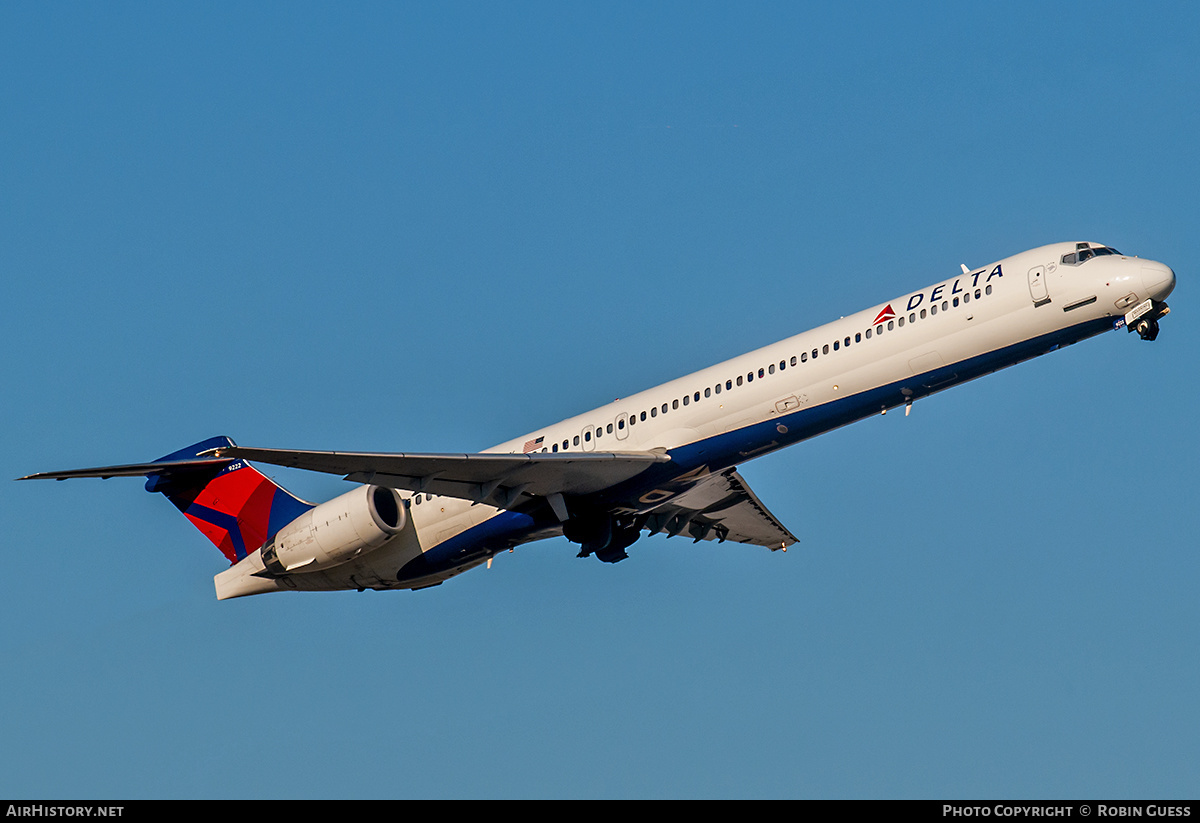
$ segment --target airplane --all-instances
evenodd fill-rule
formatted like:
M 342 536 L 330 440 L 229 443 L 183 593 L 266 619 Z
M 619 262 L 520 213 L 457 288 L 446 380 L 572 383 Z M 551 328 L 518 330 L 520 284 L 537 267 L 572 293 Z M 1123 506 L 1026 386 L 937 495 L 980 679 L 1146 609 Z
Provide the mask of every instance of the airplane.
M 1090 241 L 1047 245 L 978 267 L 849 316 L 526 434 L 477 454 L 436 454 L 305 451 L 237 446 L 229 437 L 213 437 L 150 462 L 35 474 L 20 479 L 146 476 L 145 489 L 163 494 L 226 556 L 231 566 L 213 578 L 218 600 L 279 591 L 422 589 L 432 587 L 527 542 L 559 536 L 579 545 L 579 556 L 617 563 L 644 532 L 784 549 L 798 540 L 761 502 L 737 470 L 746 461 L 903 405 L 907 415 L 914 401 L 1113 329 L 1124 328 L 1145 340 L 1156 340 L 1176 276 L 1169 266 Z M 304 502 L 255 469 L 249 461 L 341 475 L 356 487 L 322 504 Z

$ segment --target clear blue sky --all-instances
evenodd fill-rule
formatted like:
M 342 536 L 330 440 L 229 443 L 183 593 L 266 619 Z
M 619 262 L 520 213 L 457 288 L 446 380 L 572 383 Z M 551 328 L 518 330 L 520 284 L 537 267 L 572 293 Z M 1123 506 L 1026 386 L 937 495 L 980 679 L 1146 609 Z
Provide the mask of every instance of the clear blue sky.
M 5 430 L 0 476 L 154 458 L 216 433 L 255 446 L 469 452 L 1012 253 L 1053 241 L 1089 239 L 1172 264 L 1180 281 L 1157 343 L 1116 332 L 972 384 L 742 466 L 743 476 L 802 542 L 788 553 L 648 538 L 616 567 L 578 558 L 563 539 L 531 545 L 430 592 L 269 596 L 217 603 L 211 582 L 225 560 L 167 504 L 132 480 L 0 485 L 5 571 L 0 610 L 0 797 L 1194 797 L 1200 776 L 1196 316 L 1200 13 L 1194 4 L 455 3 L 255 4 L 0 3 L 0 406 Z M 343 491 L 338 478 L 275 474 L 310 499 Z

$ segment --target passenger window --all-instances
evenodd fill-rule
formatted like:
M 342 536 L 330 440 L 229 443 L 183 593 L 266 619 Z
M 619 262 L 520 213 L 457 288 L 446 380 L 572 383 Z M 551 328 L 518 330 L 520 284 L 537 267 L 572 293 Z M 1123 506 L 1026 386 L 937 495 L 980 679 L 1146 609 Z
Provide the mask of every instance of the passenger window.
M 775 366 L 776 365 L 772 364 L 768 367 L 768 373 L 773 374 L 775 373 Z M 761 369 L 760 371 L 760 377 L 761 375 Z
M 833 349 L 834 351 L 838 351 L 840 347 L 840 341 L 835 340 L 833 344 Z
M 960 301 L 958 297 L 953 298 L 953 303 L 954 307 L 958 307 L 960 303 Z
M 889 320 L 887 324 L 887 329 L 890 331 L 894 330 L 895 326 L 895 321 Z
M 829 344 L 826 344 L 822 346 L 822 353 L 824 354 L 828 354 L 830 349 Z
M 988 295 L 992 294 L 993 287 L 991 285 L 987 285 L 985 289 L 985 293 Z
M 694 401 L 699 402 L 700 398 L 700 392 L 695 392 L 693 396 Z
M 652 417 L 656 417 L 658 412 L 657 407 L 652 407 L 650 411 L 650 416 Z
M 872 329 L 868 328 L 865 333 L 865 338 L 869 340 L 872 336 Z
M 711 389 L 706 387 L 704 391 L 704 396 L 707 398 L 711 396 L 712 391 Z M 717 389 L 719 393 L 719 385 Z
M 914 313 L 910 313 L 909 318 L 909 323 L 915 323 L 916 321 L 916 314 Z
M 926 319 L 927 315 L 927 313 L 926 309 L 921 309 L 920 314 L 920 318 L 922 319 Z
M 797 358 L 796 356 L 792 356 L 790 360 L 790 363 L 793 367 L 797 365 Z
M 671 405 L 673 410 L 674 409 L 678 409 L 679 407 L 679 401 L 680 400 L 677 399 L 673 400 Z
M 573 437 L 573 444 L 577 446 L 580 444 L 580 437 L 577 435 Z
M 803 352 L 800 357 L 800 360 L 803 364 L 803 362 L 807 362 L 808 358 L 808 356 L 807 352 Z
M 591 439 L 591 435 L 592 435 L 591 431 L 585 431 L 584 436 L 584 440 L 586 441 L 590 441 Z
M 685 406 L 689 404 L 689 400 L 690 400 L 689 396 L 685 395 L 682 399 Z
M 552 445 L 552 452 L 557 453 L 559 448 L 557 443 L 556 443 Z
M 727 380 L 725 384 L 726 391 L 727 390 L 731 390 L 732 388 L 732 382 L 731 380 Z
M 876 326 L 875 330 L 877 335 L 883 333 L 883 328 L 882 324 L 877 326 Z
M 860 343 L 862 340 L 862 334 L 860 333 L 856 333 L 855 336 L 855 343 Z
M 760 378 L 764 377 L 764 369 L 760 368 L 758 370 L 758 377 Z
M 618 430 L 623 430 L 625 427 L 625 419 L 623 418 L 618 420 L 617 425 Z

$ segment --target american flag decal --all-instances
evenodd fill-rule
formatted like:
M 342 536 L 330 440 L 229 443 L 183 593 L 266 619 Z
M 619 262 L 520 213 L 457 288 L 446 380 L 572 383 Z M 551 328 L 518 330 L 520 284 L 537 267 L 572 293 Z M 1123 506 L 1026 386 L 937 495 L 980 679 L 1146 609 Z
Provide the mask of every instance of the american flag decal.
M 530 440 L 525 443 L 523 447 L 523 453 L 529 453 L 539 448 L 543 442 L 545 436 L 540 436 L 535 439 Z

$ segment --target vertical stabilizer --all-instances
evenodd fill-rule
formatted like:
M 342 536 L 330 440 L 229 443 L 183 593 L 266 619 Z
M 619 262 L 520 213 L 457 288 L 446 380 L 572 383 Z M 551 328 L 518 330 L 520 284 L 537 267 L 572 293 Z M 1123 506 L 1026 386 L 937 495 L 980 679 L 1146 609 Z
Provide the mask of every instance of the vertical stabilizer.
M 187 463 L 215 448 L 234 445 L 230 438 L 221 436 L 206 440 L 165 456 L 154 462 L 164 464 L 161 472 L 147 471 L 146 491 L 163 493 L 232 563 L 236 563 L 263 545 L 280 529 L 313 507 L 282 488 L 243 460 L 234 460 L 199 466 Z

